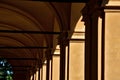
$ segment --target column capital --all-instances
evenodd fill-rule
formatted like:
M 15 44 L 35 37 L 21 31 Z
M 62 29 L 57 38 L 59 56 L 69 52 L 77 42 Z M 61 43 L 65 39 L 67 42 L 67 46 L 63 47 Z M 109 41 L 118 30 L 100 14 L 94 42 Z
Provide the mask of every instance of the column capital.
M 58 44 L 66 46 L 68 43 L 68 32 L 66 31 L 64 32 L 62 32 L 58 38 Z
M 82 21 L 84 21 L 84 25 L 87 27 L 91 25 L 91 23 L 92 19 L 100 17 L 100 18 L 104 18 L 103 17 L 104 10 L 102 8 L 97 10 L 93 13 L 89 14 L 89 10 L 88 12 L 85 8 L 85 12 L 84 10 L 83 15 Z
M 48 49 L 45 53 L 46 59 L 48 60 L 52 59 L 51 49 Z
M 88 3 L 87 3 L 85 7 L 83 8 L 82 13 L 83 17 L 82 21 L 86 22 L 85 23 L 85 24 L 89 21 L 91 17 L 95 15 L 99 17 L 102 17 L 103 9 L 102 4 L 103 0 L 96 0 L 95 2 L 92 0 Z

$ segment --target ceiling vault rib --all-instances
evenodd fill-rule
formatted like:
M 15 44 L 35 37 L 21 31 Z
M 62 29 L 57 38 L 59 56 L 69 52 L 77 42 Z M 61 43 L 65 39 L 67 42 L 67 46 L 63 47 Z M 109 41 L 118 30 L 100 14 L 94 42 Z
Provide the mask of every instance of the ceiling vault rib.
M 58 35 L 62 32 L 55 32 L 43 31 L 24 31 L 12 30 L 0 30 L 0 33 L 21 33 L 34 34 L 45 34 L 54 35 Z

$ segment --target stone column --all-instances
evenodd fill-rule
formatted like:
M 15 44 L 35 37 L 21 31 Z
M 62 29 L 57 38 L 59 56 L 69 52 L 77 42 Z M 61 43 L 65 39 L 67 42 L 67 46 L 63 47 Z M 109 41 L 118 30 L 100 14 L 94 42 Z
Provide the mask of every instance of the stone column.
M 46 80 L 49 80 L 49 75 L 50 77 L 49 73 L 50 69 L 50 64 L 51 54 L 51 50 L 47 50 L 46 53 L 46 58 L 47 60 L 46 69 L 47 67 L 46 72 Z
M 38 69 L 38 80 L 40 80 L 40 73 L 41 75 L 40 70 L 40 66 Z
M 85 23 L 86 30 L 85 31 L 85 80 L 98 80 L 98 19 L 100 12 L 99 14 L 100 7 L 99 9 L 99 5 L 94 2 L 94 4 L 90 3 L 86 5 L 86 6 L 83 10 L 83 19 L 82 19 Z
M 65 65 L 66 67 L 65 63 L 66 61 L 65 60 L 66 50 L 66 46 L 68 43 L 67 36 L 68 38 L 68 33 L 67 32 L 63 32 L 63 34 L 62 32 L 59 38 L 60 50 L 60 80 L 65 80 Z

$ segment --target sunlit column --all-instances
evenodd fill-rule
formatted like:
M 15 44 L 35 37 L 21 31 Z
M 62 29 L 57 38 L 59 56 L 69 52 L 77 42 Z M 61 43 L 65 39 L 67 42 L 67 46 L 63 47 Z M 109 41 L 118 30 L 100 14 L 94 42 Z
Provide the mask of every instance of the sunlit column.
M 47 69 L 46 64 L 46 60 L 43 65 L 43 73 L 42 77 L 43 75 L 42 80 L 46 80 L 46 67 Z
M 101 46 L 102 42 L 101 44 L 102 40 L 101 42 L 102 38 L 102 20 L 99 16 L 98 21 L 98 80 L 101 80 Z
M 34 80 L 36 80 L 36 73 L 34 73 Z
M 36 76 L 36 80 L 38 80 L 38 71 L 39 69 L 37 67 Z
M 32 76 L 32 80 L 34 80 L 34 73 Z
M 52 80 L 59 80 L 59 77 L 60 73 L 59 75 L 60 71 L 60 51 L 59 46 L 57 46 L 52 58 Z
M 65 60 L 66 58 L 65 62 L 65 66 L 66 64 L 65 69 L 65 80 L 68 80 L 68 75 L 69 77 L 68 72 L 68 68 L 69 70 L 68 66 L 69 68 L 68 59 L 68 46 L 66 46 L 66 56 Z
M 40 77 L 40 80 L 42 80 L 42 74 L 43 76 L 42 69 L 41 67 L 40 69 L 40 75 L 39 73 Z
M 33 78 L 32 74 L 30 80 L 34 79 Z
M 49 72 L 49 80 L 51 80 L 51 75 L 52 77 L 51 73 L 52 75 L 52 61 L 50 59 L 50 63 Z

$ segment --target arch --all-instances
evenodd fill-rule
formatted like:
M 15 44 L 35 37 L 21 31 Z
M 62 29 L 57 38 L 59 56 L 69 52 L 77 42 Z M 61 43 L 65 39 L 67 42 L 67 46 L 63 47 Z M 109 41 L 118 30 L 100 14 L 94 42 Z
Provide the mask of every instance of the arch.
M 59 31 L 62 32 L 62 28 L 63 24 L 60 16 L 58 12 L 54 6 L 51 2 L 46 2 L 45 4 L 47 5 L 50 10 L 51 8 L 51 12 L 54 14 L 55 14 L 56 19 L 59 25 Z
M 16 13 L 16 14 L 21 16 L 32 22 L 32 24 L 34 24 L 36 28 L 37 28 L 41 31 L 44 31 L 44 29 L 40 23 L 33 17 L 31 17 L 33 16 L 24 11 L 17 8 L 12 5 L 12 6 L 7 3 L 2 2 L 1 4 L 0 2 L 0 8 L 7 9 L 12 12 Z M 46 39 L 46 35 L 44 33 L 45 40 L 48 46 L 48 40 Z
M 23 29 L 18 28 L 13 25 L 0 22 L 0 30 L 20 30 L 21 31 Z M 34 38 L 31 36 L 27 34 L 21 34 L 26 37 L 30 40 L 31 40 L 34 45 L 38 45 L 37 44 Z
M 40 44 L 36 43 L 35 39 L 31 36 L 27 34 L 19 34 L 17 35 L 21 36 L 21 37 L 15 36 L 15 33 L 13 36 L 11 32 L 11 35 L 6 33 L 2 33 L 0 34 L 1 36 L 0 37 L 8 37 L 12 39 L 14 39 L 18 41 L 23 44 L 25 45 L 23 46 L 27 46 L 28 45 L 29 47 L 29 44 L 34 45 L 38 45 Z M 8 29 L 6 30 L 13 30 L 11 29 L 16 30 L 22 30 L 11 25 L 1 24 L 0 22 L 1 27 L 0 28 L 2 30 L 6 29 L 4 30 Z M 35 54 L 36 52 L 39 53 L 40 52 L 38 48 L 36 51 L 35 49 Z M 22 36 L 24 40 L 21 39 L 21 38 Z M 27 44 L 26 42 L 27 40 Z M 25 40 L 26 40 L 26 41 L 25 42 Z

